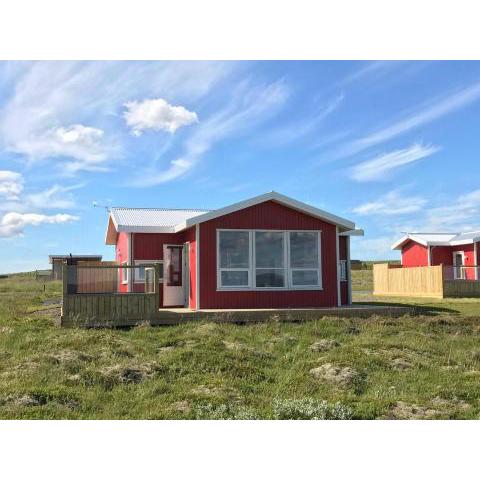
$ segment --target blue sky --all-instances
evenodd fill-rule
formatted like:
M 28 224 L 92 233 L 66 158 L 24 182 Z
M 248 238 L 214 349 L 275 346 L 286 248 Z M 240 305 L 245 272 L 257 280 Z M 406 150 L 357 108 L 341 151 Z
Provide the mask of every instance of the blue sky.
M 253 62 L 0 62 L 0 273 L 47 267 L 48 254 L 75 253 L 100 253 L 112 259 L 114 248 L 105 246 L 106 210 L 91 205 L 205 208 L 217 208 L 273 189 L 355 221 L 365 232 L 365 237 L 353 239 L 352 257 L 364 259 L 397 258 L 388 246 L 405 231 L 461 231 L 480 229 L 480 134 L 480 62 L 330 62 Z

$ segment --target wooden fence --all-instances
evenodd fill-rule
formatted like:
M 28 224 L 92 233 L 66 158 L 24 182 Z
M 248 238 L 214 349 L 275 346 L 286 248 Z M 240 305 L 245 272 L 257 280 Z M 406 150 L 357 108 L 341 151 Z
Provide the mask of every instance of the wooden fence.
M 76 279 L 77 293 L 115 293 L 117 290 L 117 286 L 119 281 L 117 273 L 118 270 L 114 268 L 96 269 L 81 267 L 117 266 L 117 263 L 113 261 L 109 262 L 105 261 L 79 261 L 77 267 L 81 268 L 72 269 L 72 271 L 76 272 Z
M 374 295 L 390 295 L 403 296 L 426 297 L 437 297 L 442 298 L 444 295 L 443 266 L 421 267 L 403 268 L 397 265 L 393 266 L 388 264 L 375 264 L 373 267 L 374 289 Z
M 417 267 L 401 268 L 401 266 L 385 264 L 375 264 L 373 269 L 374 291 L 374 295 L 408 296 L 417 297 L 435 297 L 439 298 L 450 297 L 480 297 L 480 281 L 473 278 L 469 280 L 464 278 L 454 279 L 451 270 L 453 266 L 443 266 Z M 470 267 L 460 267 L 463 268 L 472 268 Z

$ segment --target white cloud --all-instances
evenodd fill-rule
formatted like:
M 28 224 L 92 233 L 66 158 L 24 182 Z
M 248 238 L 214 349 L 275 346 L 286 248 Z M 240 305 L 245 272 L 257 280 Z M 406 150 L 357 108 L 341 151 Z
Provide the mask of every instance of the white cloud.
M 175 106 L 171 105 L 162 98 L 156 99 L 148 99 L 141 102 L 133 101 L 125 103 L 126 110 L 124 116 L 127 125 L 132 128 L 132 133 L 136 136 L 140 136 L 144 130 L 165 131 L 173 134 L 178 128 L 198 122 L 198 118 L 196 113 L 188 110 L 182 106 Z
M 79 124 L 75 124 L 69 126 L 56 128 L 45 131 L 43 134 L 20 141 L 10 150 L 27 155 L 31 159 L 43 159 L 53 157 L 68 157 L 69 160 L 64 163 L 65 170 L 69 172 L 74 172 L 80 170 L 105 170 L 103 165 L 109 154 L 109 147 L 103 144 L 103 140 L 104 132 L 100 129 Z
M 439 146 L 415 144 L 410 147 L 405 149 L 393 151 L 388 153 L 382 154 L 370 160 L 355 165 L 351 170 L 351 178 L 360 182 L 384 180 L 389 178 L 389 174 L 395 169 L 404 165 L 410 164 L 433 154 L 440 150 Z
M 3 197 L 7 200 L 11 201 L 18 200 L 19 196 L 23 190 L 23 176 L 19 173 L 7 170 L 0 170 L 0 197 Z
M 117 135 L 119 108 L 130 99 L 151 97 L 160 98 L 167 95 L 178 103 L 193 102 L 202 97 L 239 66 L 234 62 L 154 62 L 24 62 L 17 68 L 13 68 L 9 80 L 12 93 L 0 110 L 0 147 L 25 156 L 29 163 L 44 161 L 55 165 L 61 173 L 70 173 L 82 170 L 106 170 L 110 162 L 121 157 L 125 147 L 124 140 Z
M 131 184 L 135 186 L 152 186 L 167 182 L 182 176 L 197 164 L 201 157 L 217 142 L 233 136 L 239 136 L 254 128 L 278 111 L 288 97 L 288 90 L 283 82 L 279 81 L 263 86 L 252 87 L 247 83 L 242 83 L 237 89 L 230 93 L 230 103 L 223 109 L 218 111 L 201 123 L 197 127 L 185 142 L 183 155 L 171 161 L 166 170 L 158 172 L 150 170 L 140 172 L 137 178 L 132 180 Z
M 78 217 L 66 214 L 47 215 L 32 213 L 26 213 L 8 212 L 0 220 L 0 237 L 7 238 L 22 235 L 26 226 L 38 226 L 44 224 L 63 224 L 78 220 L 80 218 Z
M 421 211 L 427 202 L 424 198 L 416 196 L 410 196 L 402 194 L 399 190 L 395 190 L 384 195 L 372 202 L 364 203 L 353 209 L 354 212 L 360 215 L 378 215 L 387 216 L 408 214 Z

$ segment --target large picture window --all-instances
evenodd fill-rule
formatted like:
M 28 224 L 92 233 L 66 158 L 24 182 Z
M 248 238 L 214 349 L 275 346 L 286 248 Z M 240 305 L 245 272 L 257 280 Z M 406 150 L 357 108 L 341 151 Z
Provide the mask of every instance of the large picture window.
M 321 274 L 320 249 L 320 231 L 305 231 L 217 230 L 217 284 L 219 289 L 322 289 Z

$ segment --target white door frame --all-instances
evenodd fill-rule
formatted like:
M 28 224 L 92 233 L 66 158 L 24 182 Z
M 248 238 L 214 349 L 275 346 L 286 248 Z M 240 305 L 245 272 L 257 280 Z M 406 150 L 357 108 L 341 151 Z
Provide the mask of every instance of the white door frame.
M 454 279 L 464 279 L 465 277 L 465 269 L 461 268 L 460 271 L 460 276 L 457 275 L 457 268 L 458 268 L 456 264 L 456 255 L 461 255 L 462 257 L 462 266 L 466 265 L 465 264 L 465 255 L 464 251 L 455 251 L 453 252 L 452 253 L 452 259 L 453 267 Z
M 163 306 L 176 306 L 185 305 L 185 268 L 183 254 L 184 256 L 184 244 L 163 244 L 164 270 L 163 293 Z M 182 254 L 181 267 L 182 271 L 181 286 L 168 286 L 168 265 L 166 251 L 168 247 L 180 247 Z

